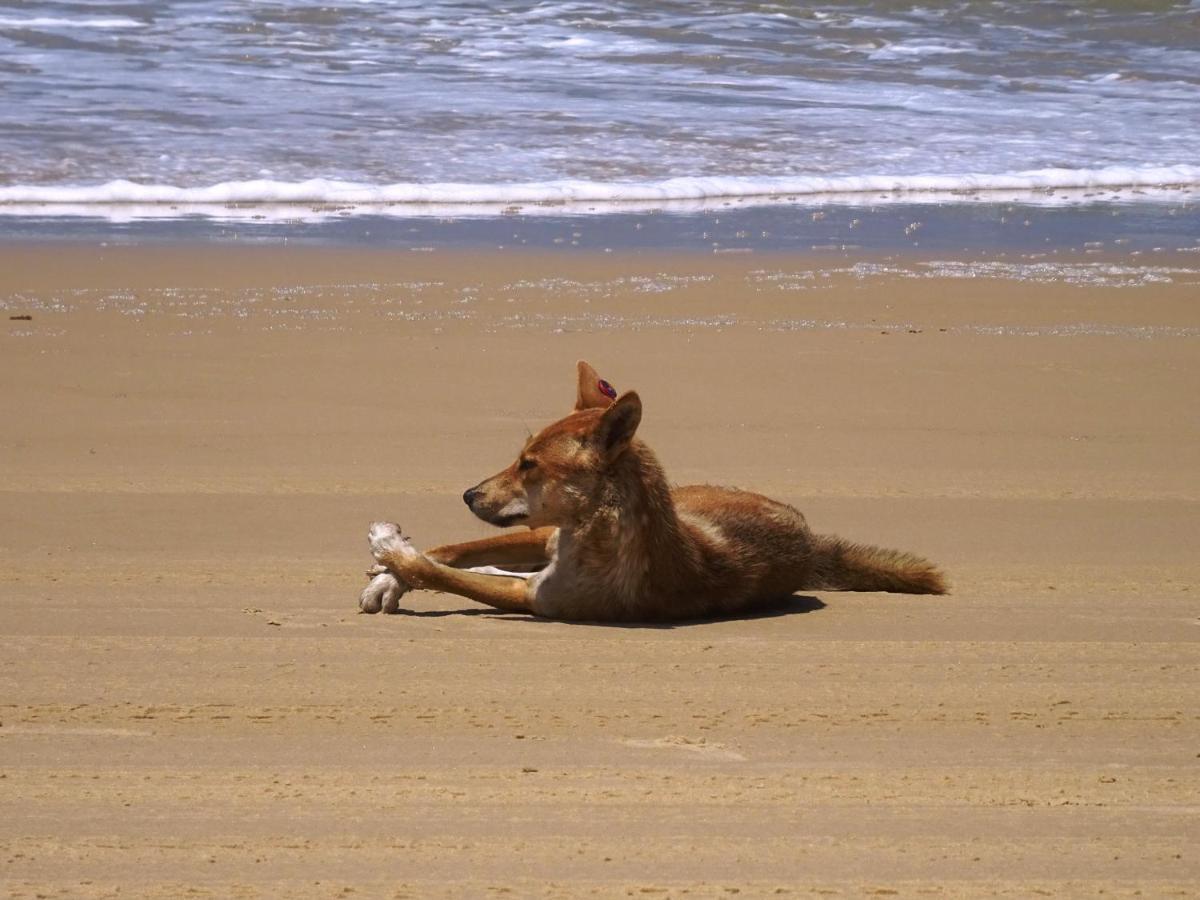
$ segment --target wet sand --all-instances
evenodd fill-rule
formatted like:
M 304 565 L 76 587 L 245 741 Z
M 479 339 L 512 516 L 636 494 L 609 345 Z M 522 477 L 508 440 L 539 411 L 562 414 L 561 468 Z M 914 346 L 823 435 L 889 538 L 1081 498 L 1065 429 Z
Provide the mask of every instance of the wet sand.
M 1198 835 L 1200 495 L 1200 311 L 1197 273 L 1094 258 L 1050 271 L 1027 259 L 996 269 L 877 259 L 833 263 L 764 255 L 478 254 L 298 249 L 27 247 L 0 249 L 0 888 L 11 896 L 546 896 L 593 895 L 1187 896 L 1200 890 Z M 357 615 L 369 521 L 394 517 L 422 546 L 489 534 L 461 505 L 461 490 L 507 463 L 526 433 L 568 409 L 576 358 L 644 398 L 643 433 L 676 481 L 737 484 L 795 502 L 817 530 L 919 552 L 946 566 L 954 592 L 945 598 L 833 593 L 799 597 L 763 618 L 648 628 L 569 625 L 495 613 L 452 595 L 409 594 L 402 616 Z

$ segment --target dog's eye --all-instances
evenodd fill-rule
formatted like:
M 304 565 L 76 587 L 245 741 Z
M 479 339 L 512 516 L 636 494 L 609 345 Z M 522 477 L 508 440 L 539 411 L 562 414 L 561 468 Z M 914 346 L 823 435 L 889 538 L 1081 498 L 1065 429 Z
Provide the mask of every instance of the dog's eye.
M 537 464 L 535 460 L 528 458 L 522 458 L 519 462 L 518 467 L 519 471 L 527 471 L 535 468 Z

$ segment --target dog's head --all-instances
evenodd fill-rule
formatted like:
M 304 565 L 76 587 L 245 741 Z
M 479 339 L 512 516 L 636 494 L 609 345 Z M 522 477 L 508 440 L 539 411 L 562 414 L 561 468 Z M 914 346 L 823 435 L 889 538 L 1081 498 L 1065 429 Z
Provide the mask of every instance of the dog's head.
M 576 409 L 529 439 L 512 465 L 463 493 L 464 501 L 480 519 L 499 526 L 524 525 L 535 527 L 566 524 L 585 510 L 608 466 L 628 449 L 641 418 L 641 401 L 633 391 L 620 395 L 585 362 L 579 361 Z

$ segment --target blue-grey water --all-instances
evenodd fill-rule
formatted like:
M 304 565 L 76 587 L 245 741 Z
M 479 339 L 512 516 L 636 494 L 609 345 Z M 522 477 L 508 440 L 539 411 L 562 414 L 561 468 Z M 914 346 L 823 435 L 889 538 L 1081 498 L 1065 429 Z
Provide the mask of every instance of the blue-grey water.
M 899 4 L 884 0 L 806 4 L 750 2 L 407 2 L 117 2 L 0 0 L 0 202 L 305 200 L 535 201 L 570 196 L 621 198 L 800 192 L 806 187 L 1023 187 L 1017 173 L 1053 169 L 1035 185 L 1091 184 L 1089 173 L 1107 173 L 1108 184 L 1200 183 L 1200 2 L 950 2 Z M 148 185 L 176 192 L 137 193 Z

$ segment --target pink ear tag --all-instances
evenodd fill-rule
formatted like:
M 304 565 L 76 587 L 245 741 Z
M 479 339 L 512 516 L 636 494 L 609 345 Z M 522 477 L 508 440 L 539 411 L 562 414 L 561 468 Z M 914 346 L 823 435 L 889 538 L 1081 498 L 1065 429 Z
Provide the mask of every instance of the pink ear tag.
M 598 388 L 603 394 L 611 399 L 616 399 L 617 395 L 617 392 L 615 388 L 605 380 L 602 379 L 598 381 Z

